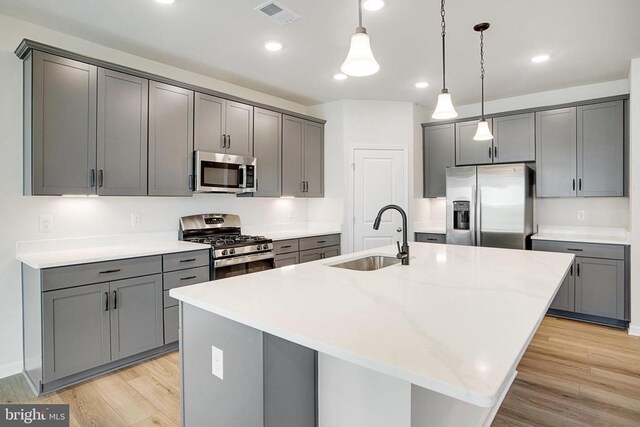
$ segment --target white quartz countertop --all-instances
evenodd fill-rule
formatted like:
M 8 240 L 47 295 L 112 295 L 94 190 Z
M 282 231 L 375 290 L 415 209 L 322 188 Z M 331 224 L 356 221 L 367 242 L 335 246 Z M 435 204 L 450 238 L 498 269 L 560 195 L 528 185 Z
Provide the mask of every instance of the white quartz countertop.
M 626 229 L 620 228 L 596 227 L 585 227 L 539 226 L 537 233 L 531 237 L 535 240 L 545 240 L 574 242 L 607 244 L 628 245 L 632 244 L 630 234 Z
M 363 272 L 336 268 L 331 265 L 367 254 L 396 254 L 395 245 L 359 253 L 174 289 L 169 292 L 171 296 L 194 306 L 316 350 L 478 406 L 489 407 L 495 405 L 546 312 L 573 259 L 573 255 L 565 254 L 421 243 L 411 243 L 411 266 L 394 265 L 374 272 Z
M 172 253 L 185 252 L 202 249 L 210 249 L 210 245 L 201 244 L 179 241 L 176 231 L 165 233 L 146 233 L 61 239 L 17 242 L 16 258 L 23 263 L 35 269 L 40 269 L 121 259 Z
M 311 223 L 277 224 L 249 225 L 243 225 L 242 230 L 243 234 L 258 235 L 262 235 L 275 241 L 308 237 L 332 234 L 341 234 L 341 224 L 335 223 Z
M 423 222 L 418 222 L 414 223 L 414 232 L 419 233 L 446 234 L 446 223 L 443 221 L 427 221 Z

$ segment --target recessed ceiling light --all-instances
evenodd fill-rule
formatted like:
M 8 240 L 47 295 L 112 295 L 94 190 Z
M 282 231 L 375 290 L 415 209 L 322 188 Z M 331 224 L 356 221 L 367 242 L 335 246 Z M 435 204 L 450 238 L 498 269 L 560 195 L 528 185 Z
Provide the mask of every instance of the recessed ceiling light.
M 550 55 L 546 54 L 541 54 L 543 55 L 538 55 L 531 58 L 531 62 L 536 63 L 540 63 L 545 62 L 550 59 Z
M 429 85 L 429 83 L 424 81 L 420 81 L 422 82 L 417 82 L 415 85 L 415 87 L 420 89 L 427 88 Z
M 174 3 L 175 0 L 155 0 L 156 2 L 161 4 L 168 5 Z
M 334 79 L 337 80 L 345 80 L 349 77 L 346 75 L 341 73 L 338 73 L 334 74 Z
M 264 46 L 265 48 L 266 49 L 270 51 L 278 51 L 282 50 L 283 46 L 282 43 L 281 43 L 277 41 L 267 41 Z
M 382 9 L 384 6 L 384 1 L 382 0 L 368 0 L 364 1 L 363 6 L 364 8 L 370 11 L 376 11 Z

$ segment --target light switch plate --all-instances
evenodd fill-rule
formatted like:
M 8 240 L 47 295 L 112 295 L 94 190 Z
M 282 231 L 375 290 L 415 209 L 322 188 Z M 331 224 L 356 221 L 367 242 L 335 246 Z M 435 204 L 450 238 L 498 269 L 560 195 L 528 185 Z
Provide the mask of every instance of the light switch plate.
M 223 378 L 223 351 L 220 349 L 212 345 L 212 374 L 216 376 L 222 380 Z
M 39 218 L 39 232 L 44 233 L 48 233 L 52 231 L 53 227 L 53 216 L 51 215 L 41 215 Z

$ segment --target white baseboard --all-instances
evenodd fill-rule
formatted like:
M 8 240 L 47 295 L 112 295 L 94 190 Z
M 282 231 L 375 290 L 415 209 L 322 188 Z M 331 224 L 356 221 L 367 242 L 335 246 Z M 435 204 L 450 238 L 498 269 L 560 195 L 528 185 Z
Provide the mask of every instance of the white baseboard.
M 22 372 L 23 368 L 23 364 L 22 361 L 17 361 L 19 362 L 16 362 L 0 365 L 0 379 L 14 375 Z
M 628 330 L 629 335 L 636 336 L 640 336 L 640 325 L 631 325 L 630 323 Z

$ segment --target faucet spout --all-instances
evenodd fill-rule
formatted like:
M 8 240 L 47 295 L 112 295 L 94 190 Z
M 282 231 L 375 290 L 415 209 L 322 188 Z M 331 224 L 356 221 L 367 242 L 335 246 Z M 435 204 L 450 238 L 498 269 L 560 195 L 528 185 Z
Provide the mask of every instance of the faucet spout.
M 406 213 L 400 206 L 393 204 L 389 204 L 380 209 L 374 221 L 373 228 L 374 230 L 378 230 L 381 222 L 382 216 L 386 210 L 392 209 L 398 211 L 401 215 L 402 219 L 402 223 L 403 241 L 402 248 L 400 248 L 397 257 L 402 260 L 402 265 L 409 265 L 409 250 L 407 232 L 407 217 Z

